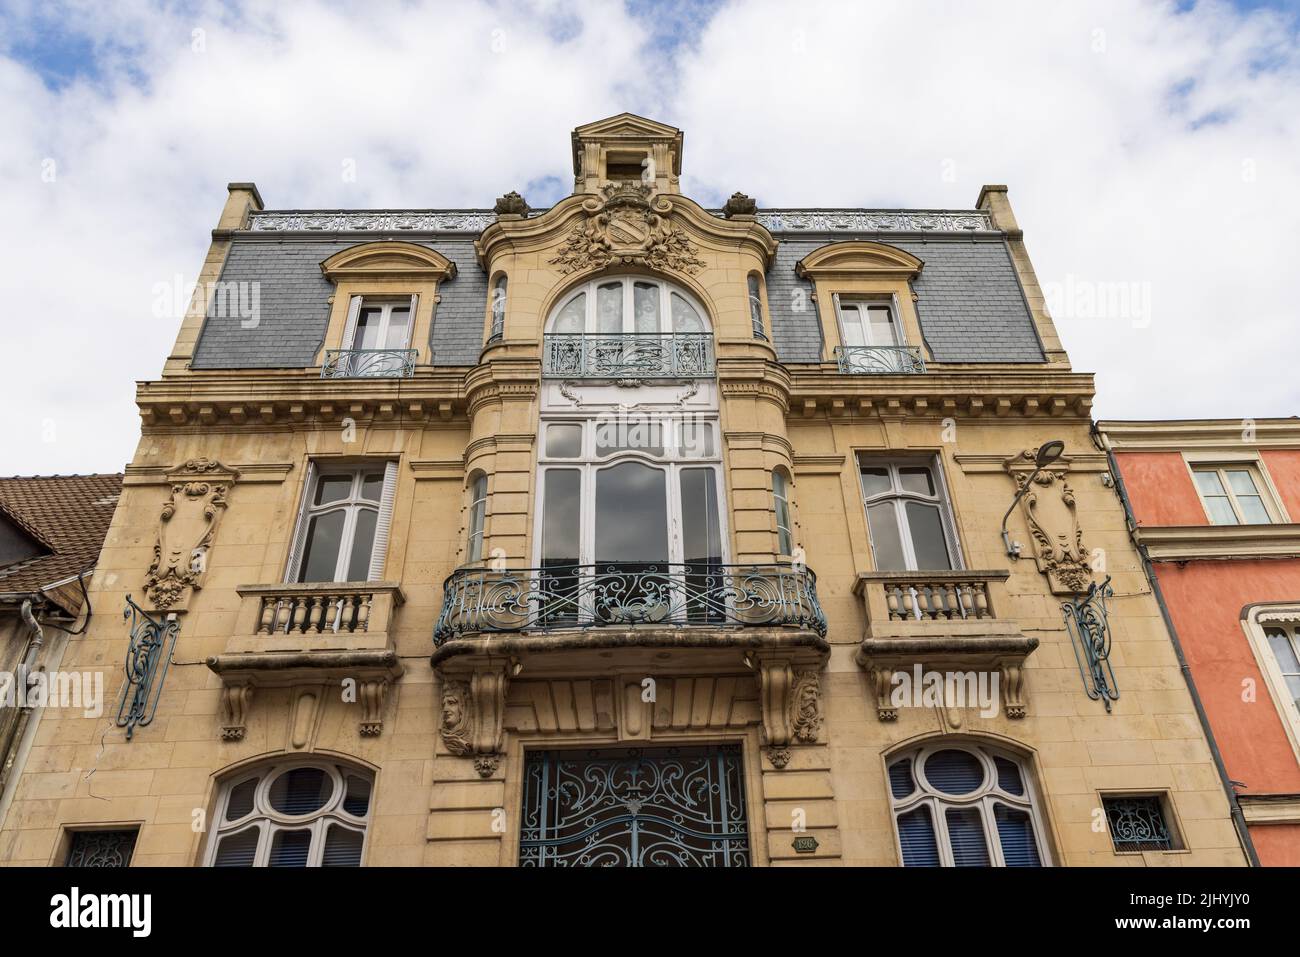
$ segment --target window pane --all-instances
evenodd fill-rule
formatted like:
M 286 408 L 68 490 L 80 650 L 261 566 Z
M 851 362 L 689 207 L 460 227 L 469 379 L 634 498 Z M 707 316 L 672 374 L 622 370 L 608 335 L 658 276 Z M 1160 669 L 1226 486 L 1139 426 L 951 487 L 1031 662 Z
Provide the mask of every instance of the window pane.
M 1009 867 L 1037 867 L 1041 865 L 1030 816 L 1027 812 L 997 803 L 994 808 L 994 815 L 1005 865 Z
M 1237 503 L 1246 523 L 1251 524 L 1267 524 L 1272 522 L 1260 496 L 1238 496 Z
M 1205 500 L 1211 523 L 1217 525 L 1235 525 L 1239 524 L 1235 514 L 1227 498 L 1222 496 L 1212 497 L 1207 496 Z
M 365 307 L 360 310 L 351 348 L 356 349 L 372 349 L 379 348 L 380 334 L 382 323 L 382 307 Z
M 366 473 L 362 478 L 361 497 L 371 502 L 380 502 L 384 483 L 384 472 Z
M 347 474 L 345 475 L 323 475 L 319 477 L 313 504 L 318 505 L 346 499 L 350 496 L 353 484 L 353 475 Z
M 634 284 L 634 328 L 637 333 L 658 333 L 660 329 L 660 304 L 659 299 L 660 289 L 657 284 L 638 282 Z
M 346 580 L 359 582 L 368 581 L 378 514 L 377 510 L 367 509 L 358 509 Z
M 904 867 L 924 866 L 928 867 L 939 866 L 939 854 L 929 807 L 924 805 L 914 810 L 896 817 Z
M 886 501 L 867 507 L 868 522 L 871 542 L 877 571 L 907 570 L 902 547 L 894 503 Z
M 224 837 L 220 840 L 213 864 L 216 867 L 253 867 L 261 832 L 256 826 L 241 832 Z
M 863 319 L 857 304 L 841 304 L 841 316 L 843 324 L 844 345 L 850 347 L 867 346 L 866 334 L 863 323 Z
M 864 496 L 868 498 L 878 494 L 889 492 L 892 487 L 888 469 L 884 467 L 866 467 L 861 469 L 861 478 Z
M 280 831 L 274 834 L 268 867 L 306 867 L 311 844 L 311 832 L 307 830 Z
M 558 314 L 554 322 L 553 332 L 566 334 L 581 333 L 585 331 L 586 314 L 586 292 L 576 295 Z
M 905 509 L 918 570 L 934 570 L 951 568 L 951 562 L 944 534 L 939 507 L 915 502 L 906 502 Z
M 401 349 L 406 348 L 409 336 L 410 316 L 409 307 L 393 308 L 390 314 L 386 340 L 379 348 L 394 349 Z
M 1216 471 L 1196 471 L 1194 474 L 1198 485 L 1203 495 L 1222 495 L 1226 493 Z
M 931 496 L 935 496 L 935 489 L 931 470 L 927 467 L 917 466 L 899 467 L 900 486 L 905 491 Z
M 1268 642 L 1281 672 L 1285 675 L 1300 674 L 1300 660 L 1298 660 L 1295 648 L 1286 632 L 1282 629 L 1271 629 L 1266 630 Z
M 594 437 L 597 457 L 605 457 L 617 452 L 634 450 L 657 456 L 664 455 L 662 427 L 662 422 L 643 415 L 632 415 L 603 417 L 596 422 Z
M 1238 495 L 1258 495 L 1258 490 L 1249 471 L 1241 469 L 1231 469 L 1226 471 L 1227 478 L 1232 491 Z
M 981 814 L 977 807 L 949 808 L 945 812 L 949 844 L 953 854 L 954 866 L 988 866 L 990 863 Z
M 270 805 L 278 812 L 291 816 L 299 816 L 319 810 L 330 800 L 334 790 L 334 780 L 320 767 L 299 767 L 284 772 L 273 782 L 269 791 Z
M 889 767 L 889 776 L 891 792 L 894 798 L 899 799 L 905 798 L 912 794 L 915 789 L 912 773 L 912 761 L 909 757 L 896 762 Z
M 776 470 L 772 472 L 774 502 L 778 535 L 778 547 L 781 555 L 792 555 L 792 542 L 791 538 L 787 483 L 783 472 Z
M 336 824 L 331 824 L 327 833 L 322 861 L 322 867 L 360 867 L 364 835 L 360 833 Z
M 580 472 L 573 469 L 548 469 L 544 474 L 544 499 L 543 510 L 542 555 L 545 564 L 577 564 L 579 555 Z
M 714 469 L 700 468 L 688 468 L 680 473 L 682 508 L 683 560 L 688 563 L 720 562 L 722 557 L 716 475 Z
M 943 793 L 958 796 L 973 793 L 983 784 L 985 775 L 983 766 L 976 756 L 964 750 L 947 749 L 933 753 L 925 762 L 925 776 L 932 787 Z
M 1019 796 L 1024 795 L 1024 787 L 1019 767 L 1013 762 L 1000 757 L 995 757 L 994 761 L 997 769 L 998 786 L 1007 793 Z
M 343 802 L 343 807 L 346 812 L 357 817 L 364 817 L 368 810 L 371 788 L 370 781 L 350 774 L 345 781 L 345 794 Z
M 569 424 L 552 424 L 547 427 L 545 454 L 550 457 L 567 458 L 575 458 L 581 456 L 582 425 L 574 422 Z
M 597 563 L 628 561 L 633 562 L 661 562 L 667 560 L 668 552 L 665 471 L 635 462 L 626 462 L 598 472 L 596 478 L 595 559 Z
M 231 789 L 224 818 L 228 822 L 237 821 L 252 812 L 254 805 L 254 794 L 260 779 L 255 778 L 246 781 Z
M 670 297 L 673 327 L 673 331 L 683 333 L 690 333 L 705 332 L 705 326 L 697 310 L 679 294 L 673 292 Z
M 681 456 L 689 458 L 711 457 L 715 455 L 713 439 L 713 428 L 711 422 L 683 421 L 678 423 L 678 449 Z
M 597 290 L 597 304 L 596 331 L 604 334 L 619 333 L 623 332 L 623 287 L 622 282 L 600 285 Z
M 345 516 L 342 510 L 311 517 L 309 521 L 304 555 L 301 562 L 301 570 L 298 578 L 299 582 L 330 582 L 335 580 Z
M 890 309 L 885 306 L 872 306 L 867 309 L 867 330 L 868 344 L 875 346 L 891 346 L 896 345 L 898 341 Z

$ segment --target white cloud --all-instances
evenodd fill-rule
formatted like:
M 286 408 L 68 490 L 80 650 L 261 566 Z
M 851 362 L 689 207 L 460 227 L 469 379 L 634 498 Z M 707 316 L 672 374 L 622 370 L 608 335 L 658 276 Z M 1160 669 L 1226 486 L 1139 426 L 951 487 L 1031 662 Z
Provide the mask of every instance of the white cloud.
M 1245 17 L 1222 5 L 1176 15 L 1173 5 L 735 3 L 723 9 L 666 64 L 646 52 L 650 24 L 613 3 L 362 5 L 350 12 L 336 3 L 152 9 L 74 3 L 59 16 L 65 30 L 97 40 L 99 73 L 52 91 L 19 55 L 0 56 L 6 135 L 0 139 L 0 204 L 10 220 L 0 237 L 0 293 L 6 306 L 0 474 L 116 470 L 131 456 L 138 433 L 133 380 L 156 378 L 175 335 L 176 319 L 153 316 L 153 286 L 178 274 L 192 283 L 230 180 L 256 180 L 270 207 L 485 206 L 504 191 L 547 177 L 569 177 L 568 131 L 579 123 L 629 108 L 685 128 L 687 188 L 707 202 L 741 188 L 771 205 L 970 206 L 983 182 L 1006 182 L 1042 280 L 1147 283 L 1152 321 L 1060 320 L 1075 368 L 1099 372 L 1099 413 L 1113 417 L 1284 415 L 1297 409 L 1295 276 L 1300 247 L 1290 215 L 1300 206 L 1300 68 L 1292 33 L 1266 12 Z M 4 22 L 9 44 L 28 48 L 53 21 L 30 7 Z M 356 182 L 343 181 L 343 161 L 355 160 Z

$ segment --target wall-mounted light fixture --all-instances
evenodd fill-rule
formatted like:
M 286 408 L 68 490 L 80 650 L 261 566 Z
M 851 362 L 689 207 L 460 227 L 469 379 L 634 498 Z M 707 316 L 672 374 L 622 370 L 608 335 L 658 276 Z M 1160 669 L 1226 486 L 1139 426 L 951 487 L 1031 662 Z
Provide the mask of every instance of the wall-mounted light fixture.
M 1021 544 L 1012 543 L 1007 528 L 1007 523 L 1012 512 L 1020 500 L 1025 495 L 1034 479 L 1042 469 L 1059 459 L 1064 452 L 1065 444 L 1062 440 L 1050 440 L 1040 446 L 1035 457 L 1035 469 L 1018 490 L 1002 521 L 1001 534 L 1008 556 L 1016 559 L 1020 557 Z

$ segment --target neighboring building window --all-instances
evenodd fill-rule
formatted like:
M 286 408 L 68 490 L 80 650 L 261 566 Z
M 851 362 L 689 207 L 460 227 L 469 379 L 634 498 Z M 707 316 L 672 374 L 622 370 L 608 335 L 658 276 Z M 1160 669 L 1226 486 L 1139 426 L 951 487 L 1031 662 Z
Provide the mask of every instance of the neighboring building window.
M 487 497 L 487 488 L 488 480 L 486 474 L 478 473 L 471 486 L 470 497 L 469 528 L 467 554 L 467 563 L 478 563 L 483 557 L 483 552 Z
M 751 274 L 748 278 L 748 298 L 753 334 L 754 338 L 762 340 L 767 339 L 764 329 L 760 280 L 756 274 Z
M 80 830 L 72 832 L 70 846 L 65 866 L 72 867 L 90 867 L 113 868 L 129 866 L 138 836 L 138 829 L 125 829 L 95 830 Z
M 381 462 L 355 466 L 310 468 L 286 580 L 294 582 L 361 582 L 378 580 L 382 573 L 388 535 L 397 470 L 395 462 Z
M 789 503 L 789 478 L 784 469 L 778 468 L 772 471 L 772 485 L 777 527 L 779 554 L 785 556 L 793 555 L 793 542 Z
M 1215 525 L 1267 524 L 1274 522 L 1261 489 L 1263 484 L 1254 468 L 1240 465 L 1198 466 L 1193 468 L 1193 474 L 1211 523 Z
M 1273 605 L 1252 606 L 1244 616 L 1243 625 L 1296 755 L 1300 759 L 1300 605 Z
M 1300 625 L 1294 622 L 1286 625 L 1274 624 L 1264 625 L 1264 634 L 1278 669 L 1289 705 L 1300 714 Z
M 554 313 L 549 332 L 561 334 L 590 333 L 602 334 L 703 333 L 709 331 L 703 312 L 690 297 L 667 282 L 646 277 L 625 277 L 590 282 L 573 291 Z
M 320 764 L 280 764 L 236 777 L 222 786 L 216 810 L 216 824 L 208 855 L 209 867 L 358 867 L 361 863 L 371 806 L 371 774 L 336 763 Z
M 1044 863 L 1045 832 L 1024 763 L 1013 755 L 983 747 L 946 743 L 911 749 L 889 761 L 888 774 L 892 808 L 903 866 L 1000 866 L 1037 867 Z
M 503 275 L 498 278 L 494 286 L 492 297 L 492 324 L 489 342 L 494 342 L 503 338 L 505 317 L 507 284 L 507 277 Z
M 1168 825 L 1162 798 L 1157 795 L 1140 795 L 1136 796 L 1102 796 L 1102 802 L 1116 853 L 1170 850 L 1176 849 L 1172 832 Z
M 952 525 L 937 465 L 934 461 L 880 461 L 864 457 L 860 459 L 860 477 L 876 571 L 946 570 L 960 567 Z

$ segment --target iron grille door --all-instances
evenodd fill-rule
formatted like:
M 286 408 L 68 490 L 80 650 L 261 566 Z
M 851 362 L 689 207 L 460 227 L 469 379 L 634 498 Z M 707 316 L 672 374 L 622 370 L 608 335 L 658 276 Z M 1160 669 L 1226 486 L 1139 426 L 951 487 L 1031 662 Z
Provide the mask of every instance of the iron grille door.
M 591 866 L 681 866 L 744 867 L 751 863 L 740 745 L 706 747 L 641 748 L 576 751 L 533 751 L 526 754 L 520 865 L 534 867 Z

